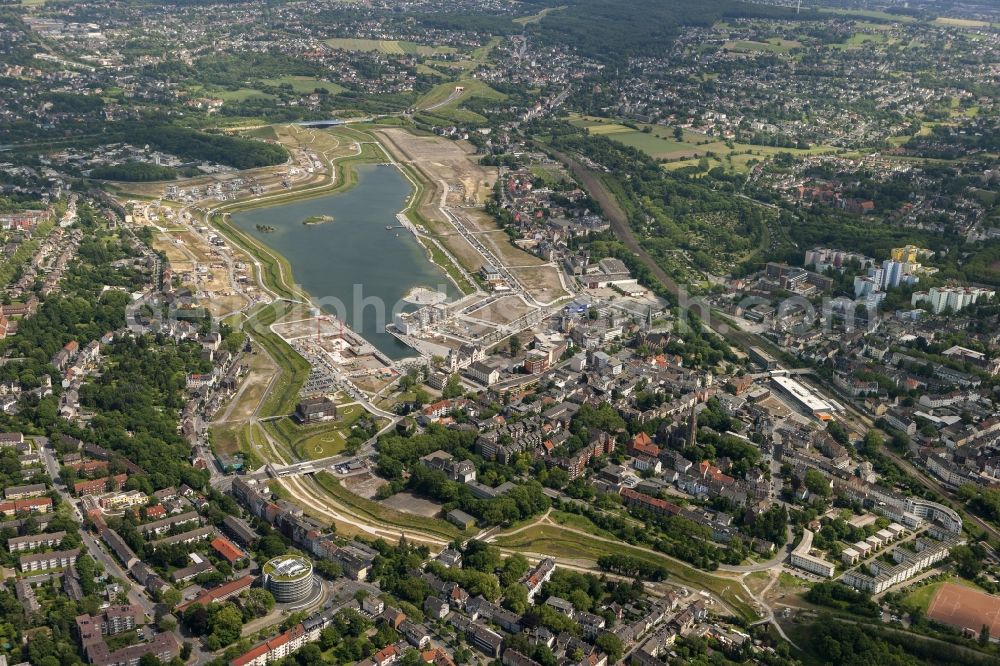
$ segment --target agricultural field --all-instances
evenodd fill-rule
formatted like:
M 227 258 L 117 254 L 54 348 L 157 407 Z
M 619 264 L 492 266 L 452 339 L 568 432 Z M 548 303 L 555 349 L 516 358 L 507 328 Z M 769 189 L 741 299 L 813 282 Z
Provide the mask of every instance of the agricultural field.
M 916 21 L 916 18 L 903 14 L 893 14 L 881 11 L 873 10 L 849 9 L 820 8 L 816 11 L 823 13 L 837 14 L 845 16 L 868 18 L 899 22 L 900 23 L 908 23 Z
M 326 90 L 329 94 L 334 95 L 344 91 L 344 87 L 334 83 L 306 76 L 288 76 L 276 79 L 265 79 L 260 82 L 273 87 L 290 86 L 294 92 L 300 94 L 309 94 L 318 89 Z
M 740 40 L 738 41 L 729 41 L 724 44 L 723 48 L 728 51 L 739 53 L 752 53 L 757 52 L 780 53 L 786 53 L 794 48 L 798 48 L 802 46 L 801 42 L 793 40 L 786 40 L 777 38 L 773 38 L 765 42 Z
M 381 52 L 387 54 L 401 55 L 405 54 L 427 56 L 438 54 L 447 54 L 456 52 L 456 48 L 445 46 L 430 46 L 408 41 L 392 40 L 381 40 L 357 38 L 332 38 L 324 42 L 332 48 L 353 51 Z
M 659 125 L 644 125 L 634 129 L 608 119 L 587 116 L 571 115 L 568 120 L 573 125 L 586 129 L 589 134 L 604 136 L 617 142 L 640 150 L 655 159 L 666 160 L 665 168 L 672 170 L 699 165 L 703 156 L 709 159 L 708 169 L 720 166 L 729 171 L 740 173 L 748 173 L 751 161 L 761 161 L 772 155 L 783 152 L 799 155 L 816 154 L 832 152 L 833 148 L 818 146 L 808 149 L 783 148 L 736 143 L 730 147 L 726 142 L 715 137 L 684 129 L 679 140 L 675 137 L 673 128 Z
M 891 40 L 883 34 L 879 33 L 867 33 L 857 32 L 844 42 L 837 44 L 830 45 L 831 48 L 844 49 L 858 49 L 867 44 L 874 44 L 893 43 L 897 40 Z
M 253 88 L 242 88 L 235 90 L 223 90 L 205 93 L 219 98 L 227 102 L 242 102 L 252 98 L 274 99 L 274 96 Z
M 938 17 L 931 22 L 935 25 L 966 28 L 984 28 L 991 27 L 991 23 L 984 21 L 968 19 L 963 19 L 943 17 Z

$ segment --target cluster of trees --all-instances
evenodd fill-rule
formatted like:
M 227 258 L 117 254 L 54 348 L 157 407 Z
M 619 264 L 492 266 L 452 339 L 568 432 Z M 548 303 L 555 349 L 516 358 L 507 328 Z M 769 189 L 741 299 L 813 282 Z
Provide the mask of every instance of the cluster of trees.
M 881 612 L 879 605 L 873 601 L 867 593 L 855 590 L 841 583 L 832 581 L 825 581 L 815 585 L 806 593 L 805 598 L 812 603 L 873 618 L 880 616 Z
M 868 666 L 875 663 L 881 666 L 921 666 L 926 663 L 941 666 L 982 666 L 995 662 L 996 657 L 988 654 L 978 658 L 969 650 L 959 650 L 945 641 L 914 640 L 908 632 L 895 632 L 882 629 L 874 625 L 859 625 L 821 617 L 802 632 L 804 647 L 812 663 L 842 666 Z
M 147 182 L 167 180 L 174 180 L 178 174 L 173 168 L 144 162 L 130 161 L 122 164 L 97 167 L 90 172 L 90 177 L 97 179 L 132 182 Z
M 660 581 L 666 579 L 669 573 L 666 567 L 649 563 L 639 558 L 624 554 L 610 554 L 599 557 L 597 564 L 603 570 L 622 575 L 653 581 Z
M 783 504 L 775 504 L 767 511 L 754 517 L 742 526 L 742 531 L 750 536 L 769 541 L 773 543 L 780 549 L 787 541 L 787 528 L 789 517 L 787 509 Z
M 197 489 L 204 486 L 208 473 L 193 469 L 187 461 L 190 446 L 178 432 L 178 415 L 186 400 L 186 377 L 188 373 L 202 373 L 211 370 L 210 362 L 202 360 L 200 344 L 188 341 L 176 344 L 167 339 L 147 337 L 117 340 L 105 349 L 106 368 L 98 378 L 80 388 L 81 403 L 94 411 L 91 440 L 121 454 L 147 471 L 146 477 L 132 477 L 129 482 L 149 491 L 185 482 Z
M 603 137 L 594 137 L 570 125 L 551 122 L 539 129 L 553 133 L 551 144 L 559 150 L 585 155 L 608 169 L 611 174 L 628 174 L 628 178 L 604 175 L 604 183 L 615 197 L 639 241 L 661 268 L 680 282 L 690 282 L 694 272 L 686 259 L 678 258 L 677 249 L 686 250 L 698 269 L 719 273 L 732 267 L 736 257 L 752 255 L 761 242 L 767 220 L 774 215 L 758 205 L 713 188 L 702 180 L 666 171 L 654 160 L 640 151 Z
M 213 162 L 240 169 L 248 169 L 274 165 L 282 163 L 289 157 L 287 151 L 281 146 L 254 140 L 220 134 L 211 134 L 179 126 L 150 124 L 152 125 L 134 125 L 122 131 L 122 139 L 130 143 L 140 145 L 147 144 L 156 149 L 188 160 Z
M 189 607 L 183 615 L 183 624 L 194 636 L 206 636 L 206 645 L 209 649 L 214 651 L 232 644 L 240 639 L 244 620 L 243 614 L 235 604 L 227 602 L 226 603 L 205 605 L 195 604 Z
M 559 509 L 585 516 L 598 527 L 614 534 L 619 539 L 632 545 L 641 544 L 690 563 L 702 569 L 715 570 L 720 562 L 737 564 L 745 557 L 735 548 L 721 549 L 713 543 L 711 529 L 678 516 L 660 516 L 636 507 L 630 508 L 629 512 L 643 523 L 641 527 L 609 512 L 600 511 L 573 503 L 562 503 Z M 597 499 L 597 504 L 615 501 L 614 496 L 606 494 Z
M 759 17 L 780 18 L 792 16 L 792 12 L 783 8 L 766 6 L 750 6 L 729 0 L 716 0 L 672 2 L 668 0 L 645 0 L 624 4 L 611 0 L 579 0 L 573 4 L 572 11 L 554 12 L 542 18 L 538 23 L 525 26 L 535 32 L 544 43 L 570 44 L 582 55 L 602 62 L 623 63 L 630 57 L 658 52 L 677 35 L 681 26 L 700 26 L 707 27 L 724 18 Z M 553 5 L 546 0 L 530 0 L 522 3 L 527 14 Z
M 474 516 L 484 525 L 495 525 L 508 524 L 543 512 L 549 508 L 550 500 L 544 493 L 541 484 L 536 481 L 531 481 L 518 485 L 503 496 L 491 499 L 479 499 L 473 496 L 471 492 L 465 485 L 451 480 L 443 472 L 427 468 L 422 465 L 414 465 L 406 485 L 412 491 L 444 503 L 446 510 L 457 507 Z

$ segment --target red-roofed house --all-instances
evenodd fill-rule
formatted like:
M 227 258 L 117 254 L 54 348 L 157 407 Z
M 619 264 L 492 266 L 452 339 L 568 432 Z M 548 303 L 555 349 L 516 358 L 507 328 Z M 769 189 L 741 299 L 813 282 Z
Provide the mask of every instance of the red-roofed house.
M 40 513 L 47 513 L 51 511 L 52 503 L 51 498 L 45 497 L 40 498 L 34 498 L 0 502 L 0 513 L 4 516 L 13 516 L 19 512 Z
M 375 653 L 372 658 L 375 663 L 379 666 L 386 666 L 395 662 L 398 657 L 398 651 L 394 645 L 390 645 Z
M 224 537 L 218 537 L 211 541 L 211 546 L 224 558 L 231 564 L 235 564 L 239 560 L 245 557 L 245 553 L 230 541 Z
M 665 500 L 643 494 L 628 488 L 621 489 L 621 496 L 626 505 L 637 506 L 655 513 L 663 515 L 677 515 L 681 510 L 679 506 Z
M 206 606 L 214 602 L 223 601 L 237 595 L 251 586 L 255 578 L 253 575 L 247 575 L 243 577 L 223 584 L 208 590 L 204 590 L 196 597 L 192 600 L 177 606 L 176 611 L 183 612 L 189 607 L 196 604 L 204 605 Z
M 157 504 L 157 505 L 146 507 L 145 512 L 146 518 L 150 520 L 155 520 L 163 518 L 166 516 L 166 508 L 161 504 Z
M 230 666 L 264 666 L 269 663 L 282 659 L 299 649 L 308 642 L 308 636 L 303 625 L 299 623 L 285 632 L 258 645 L 230 662 Z
M 650 436 L 644 432 L 640 432 L 633 437 L 628 446 L 628 453 L 633 456 L 637 456 L 642 455 L 657 458 L 660 453 L 660 449 L 653 442 Z

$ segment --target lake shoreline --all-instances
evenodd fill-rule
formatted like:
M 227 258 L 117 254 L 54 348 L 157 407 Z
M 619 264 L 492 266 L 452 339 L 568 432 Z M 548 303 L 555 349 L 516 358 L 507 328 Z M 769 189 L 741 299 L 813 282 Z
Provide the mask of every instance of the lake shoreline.
M 396 311 L 413 307 L 404 297 L 417 287 L 434 291 L 460 292 L 453 279 L 433 258 L 424 241 L 411 224 L 406 224 L 394 235 L 391 230 L 410 207 L 415 194 L 412 182 L 401 169 L 383 170 L 378 167 L 385 162 L 352 163 L 352 187 L 335 191 L 327 189 L 293 202 L 282 200 L 280 212 L 273 206 L 246 208 L 232 213 L 225 223 L 287 264 L 290 279 L 309 301 L 346 320 L 351 329 L 390 357 L 405 358 L 420 353 L 384 331 Z M 320 224 L 306 225 L 301 220 L 329 216 L 340 221 L 337 225 Z M 374 318 L 367 306 L 372 298 L 377 299 L 382 314 Z M 257 225 L 273 226 L 278 230 L 264 237 Z

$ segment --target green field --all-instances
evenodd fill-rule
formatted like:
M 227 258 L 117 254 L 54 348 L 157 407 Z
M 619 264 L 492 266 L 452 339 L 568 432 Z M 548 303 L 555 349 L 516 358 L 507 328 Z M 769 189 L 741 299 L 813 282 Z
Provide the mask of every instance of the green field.
M 942 17 L 938 17 L 931 22 L 936 25 L 969 28 L 981 28 L 992 27 L 989 22 L 977 20 Z
M 740 40 L 741 41 L 729 41 L 725 43 L 723 48 L 728 51 L 740 53 L 762 52 L 775 53 L 786 53 L 792 49 L 803 46 L 800 42 L 792 40 L 785 40 L 777 38 L 772 38 L 765 42 Z
M 499 100 L 504 99 L 505 95 L 494 90 L 480 80 L 474 79 L 465 79 L 457 81 L 439 84 L 426 93 L 417 103 L 418 108 L 427 108 L 449 100 L 446 105 L 436 110 L 451 108 L 457 108 L 463 102 L 472 97 L 480 97 Z M 458 86 L 465 89 L 449 101 Z
M 671 160 L 664 165 L 669 171 L 691 166 L 698 166 L 700 159 L 710 152 L 716 157 L 709 157 L 710 167 L 721 166 L 728 171 L 746 173 L 752 160 L 760 161 L 778 153 L 785 152 L 795 155 L 817 154 L 834 151 L 830 147 L 820 146 L 807 149 L 783 148 L 736 143 L 730 148 L 725 142 L 715 137 L 687 130 L 683 131 L 681 140 L 675 139 L 673 128 L 649 124 L 649 132 L 633 129 L 612 120 L 586 116 L 572 115 L 568 118 L 571 124 L 586 129 L 589 134 L 604 136 L 617 142 L 637 149 L 656 159 Z
M 479 114 L 461 107 L 464 102 L 473 97 L 479 97 L 487 99 L 500 100 L 505 99 L 505 95 L 491 88 L 483 82 L 476 79 L 465 79 L 457 81 L 439 84 L 426 93 L 416 104 L 417 108 L 423 110 L 422 114 L 432 121 L 436 119 L 458 123 L 467 123 L 485 122 L 485 118 Z M 459 93 L 455 94 L 458 87 L 465 88 Z
M 263 465 L 263 461 L 255 449 L 251 440 L 253 435 L 250 431 L 251 425 L 240 426 L 215 426 L 211 427 L 212 446 L 213 452 L 217 454 L 229 454 L 242 453 L 247 470 L 254 470 Z
M 822 13 L 827 13 L 867 18 L 878 19 L 903 23 L 908 23 L 916 21 L 915 17 L 899 14 L 892 14 L 885 12 L 873 10 L 837 9 L 821 8 L 817 10 Z
M 241 102 L 253 98 L 274 99 L 273 95 L 251 88 L 242 88 L 235 90 L 223 90 L 211 92 L 206 92 L 205 94 L 217 97 L 227 102 Z
M 859 48 L 867 44 L 878 44 L 887 43 L 894 40 L 890 40 L 884 35 L 880 33 L 871 34 L 869 33 L 855 33 L 847 41 L 837 44 L 832 44 L 830 48 L 845 49 L 854 49 Z
M 512 22 L 521 25 L 526 25 L 540 22 L 545 16 L 554 11 L 564 10 L 567 6 L 563 5 L 564 6 L 552 7 L 546 7 L 539 12 L 533 15 L 525 16 L 513 19 Z
M 713 575 L 672 559 L 636 548 L 623 543 L 611 543 L 589 538 L 577 532 L 570 532 L 553 525 L 539 525 L 510 536 L 499 535 L 494 542 L 499 547 L 569 559 L 595 561 L 603 555 L 614 553 L 629 555 L 648 563 L 665 567 L 670 573 L 670 581 L 677 582 L 713 592 L 747 619 L 758 617 L 737 581 Z
M 285 85 L 290 85 L 295 93 L 302 94 L 308 94 L 314 92 L 317 88 L 326 90 L 329 94 L 334 95 L 344 91 L 344 87 L 334 83 L 306 76 L 288 76 L 276 79 L 267 79 L 260 81 L 265 85 L 277 87 Z
M 809 149 L 784 148 L 736 143 L 731 147 L 717 137 L 711 136 L 688 130 L 683 130 L 681 140 L 674 139 L 674 128 L 655 125 L 642 125 L 648 132 L 627 127 L 610 119 L 572 114 L 568 117 L 570 124 L 586 129 L 589 134 L 605 136 L 617 142 L 637 149 L 656 159 L 668 160 L 663 167 L 671 171 L 690 166 L 698 166 L 702 157 L 709 157 L 709 169 L 720 166 L 732 172 L 747 173 L 750 167 L 748 163 L 753 160 L 761 161 L 776 154 L 784 152 L 794 155 L 806 155 L 833 152 L 833 148 L 819 145 Z M 711 151 L 715 157 L 708 156 Z
M 549 515 L 550 519 L 558 524 L 582 530 L 595 535 L 607 538 L 616 538 L 614 534 L 610 533 L 594 524 L 591 520 L 584 516 L 577 514 L 553 510 Z
M 277 135 L 273 127 L 269 125 L 259 127 L 244 131 L 243 134 L 253 137 L 273 141 L 277 141 L 278 139 Z
M 360 516 L 389 526 L 417 530 L 442 538 L 454 539 L 467 534 L 444 520 L 400 512 L 383 504 L 360 497 L 342 486 L 339 481 L 327 472 L 320 472 L 314 475 L 317 483 L 341 504 Z
M 311 460 L 333 456 L 343 451 L 353 425 L 366 413 L 360 404 L 350 404 L 339 408 L 337 419 L 329 422 L 304 426 L 299 425 L 290 418 L 284 418 L 268 422 L 266 426 L 273 437 L 284 445 L 299 460 Z
M 331 48 L 353 51 L 381 52 L 386 54 L 401 55 L 415 55 L 428 56 L 436 54 L 447 54 L 456 52 L 456 48 L 445 46 L 428 46 L 409 41 L 391 40 L 381 40 L 357 38 L 333 38 L 324 41 Z
M 918 609 L 926 613 L 931 602 L 939 589 L 946 583 L 952 583 L 965 586 L 974 589 L 983 591 L 980 587 L 971 582 L 955 576 L 951 576 L 944 579 L 918 587 L 903 598 L 900 605 L 910 609 Z

